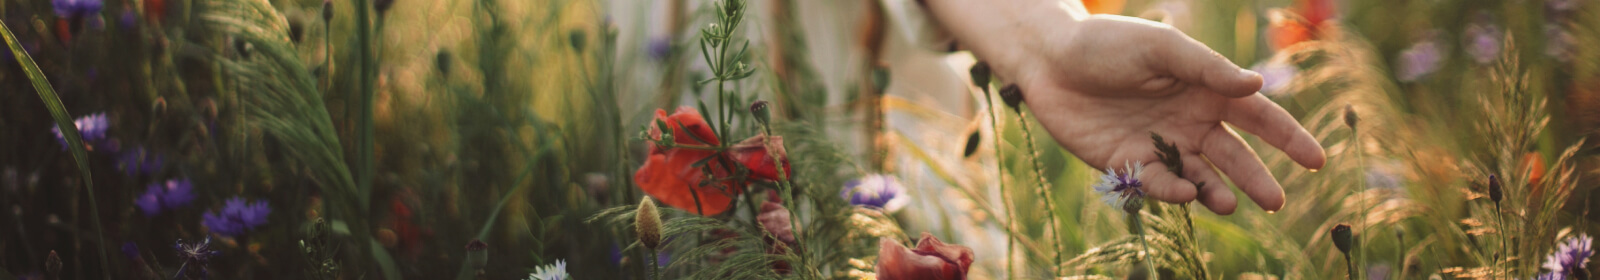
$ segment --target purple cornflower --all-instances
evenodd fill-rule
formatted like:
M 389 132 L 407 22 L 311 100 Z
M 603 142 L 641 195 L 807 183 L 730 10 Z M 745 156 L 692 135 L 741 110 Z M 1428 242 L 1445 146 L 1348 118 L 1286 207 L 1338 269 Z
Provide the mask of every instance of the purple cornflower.
M 1502 46 L 1501 38 L 1505 35 L 1500 28 L 1493 23 L 1493 19 L 1488 13 L 1480 13 L 1473 23 L 1469 24 L 1464 31 L 1464 38 L 1463 47 L 1468 55 L 1476 62 L 1480 64 L 1487 64 L 1493 62 L 1500 54 Z
M 118 18 L 118 26 L 124 31 L 130 31 L 137 27 L 137 15 L 134 10 L 130 9 L 126 9 L 120 14 Z
M 1403 82 L 1412 82 L 1436 71 L 1442 66 L 1445 59 L 1445 51 L 1436 40 L 1434 36 L 1430 35 L 1425 39 L 1418 42 L 1401 52 L 1398 59 L 1400 60 L 1396 74 L 1398 79 Z
M 1142 188 L 1142 182 L 1137 178 L 1143 173 L 1143 165 L 1138 162 L 1126 163 L 1124 168 L 1121 174 L 1112 168 L 1107 168 L 1097 184 L 1093 185 L 1094 190 L 1103 194 L 1102 200 L 1109 205 L 1117 209 L 1124 209 L 1132 199 L 1141 199 L 1145 196 L 1145 192 Z
M 1564 63 L 1570 61 L 1574 55 L 1576 43 L 1576 39 L 1571 32 L 1558 23 L 1546 23 L 1544 26 L 1546 41 L 1545 48 L 1545 54 L 1560 62 Z
M 74 18 L 92 15 L 100 12 L 103 7 L 103 0 L 51 0 L 52 6 L 56 15 L 65 18 Z
M 1286 90 L 1298 74 L 1298 68 L 1294 65 L 1280 59 L 1271 59 L 1251 67 L 1251 70 L 1257 72 L 1262 76 L 1264 81 L 1260 92 L 1269 96 L 1280 96 L 1286 94 Z
M 137 260 L 141 258 L 139 250 L 137 245 L 133 242 L 126 242 L 120 247 L 121 251 L 125 256 L 131 260 Z
M 110 123 L 104 112 L 87 115 L 74 120 L 74 124 L 81 134 L 82 139 L 86 144 L 103 141 L 106 137 L 106 131 L 109 129 Z M 60 130 L 58 126 L 52 126 L 51 130 L 60 144 L 61 144 L 64 150 L 68 147 L 63 134 Z
M 846 182 L 840 193 L 842 197 L 846 198 L 852 205 L 876 208 L 891 212 L 897 211 L 909 203 L 909 197 L 902 195 L 906 190 L 895 177 L 881 174 L 871 174 L 858 179 Z
M 202 277 L 189 277 L 192 278 L 205 278 L 204 276 L 208 274 L 206 266 L 211 258 L 218 256 L 222 253 L 209 247 L 212 238 L 208 237 L 202 241 L 186 244 L 181 239 L 177 241 L 174 247 L 178 252 L 179 257 L 183 262 L 178 272 L 178 275 L 198 273 Z M 199 267 L 195 270 L 187 270 L 191 267 Z M 177 278 L 175 274 L 173 278 Z
M 117 167 L 127 175 L 131 176 L 137 174 L 152 174 L 160 170 L 164 164 L 164 159 L 162 155 L 150 152 L 143 147 L 135 147 L 121 153 L 117 159 Z
M 147 191 L 136 199 L 135 204 L 144 212 L 147 217 L 152 217 L 159 214 L 163 210 L 171 210 L 186 206 L 194 200 L 195 196 L 192 191 L 192 185 L 190 179 L 175 179 L 160 183 L 152 183 L 147 186 Z
M 1542 267 L 1551 271 L 1540 275 L 1536 279 L 1567 279 L 1571 277 L 1587 274 L 1585 267 L 1589 257 L 1593 255 L 1592 243 L 1593 239 L 1585 234 L 1580 234 L 1576 237 L 1572 237 L 1558 244 L 1557 250 L 1547 257 Z
M 670 36 L 654 36 L 648 40 L 646 47 L 646 53 L 651 60 L 661 61 L 666 59 L 672 50 L 672 41 Z
M 257 201 L 249 203 L 237 196 L 226 201 L 221 212 L 210 212 L 203 214 L 202 221 L 211 231 L 224 236 L 239 236 L 266 223 L 267 217 L 271 210 L 266 201 Z

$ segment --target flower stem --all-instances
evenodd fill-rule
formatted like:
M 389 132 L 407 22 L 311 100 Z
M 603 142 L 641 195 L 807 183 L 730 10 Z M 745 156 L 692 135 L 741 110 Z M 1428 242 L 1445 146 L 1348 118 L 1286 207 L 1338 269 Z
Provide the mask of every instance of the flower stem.
M 1137 212 L 1133 213 L 1129 213 L 1129 218 L 1132 219 L 1131 223 L 1134 227 L 1130 230 L 1134 231 L 1141 244 L 1143 253 L 1143 267 L 1151 277 L 1158 277 L 1159 275 L 1155 269 L 1151 258 L 1151 254 L 1148 243 L 1145 237 L 1141 218 Z
M 1055 251 L 1054 256 L 1055 273 L 1059 275 L 1063 274 L 1061 255 L 1062 250 L 1061 246 L 1059 230 L 1056 219 L 1056 209 L 1052 201 L 1053 197 L 1050 194 L 1051 185 L 1045 178 L 1043 172 L 1043 166 L 1038 157 L 1038 150 L 1034 143 L 1030 126 L 1027 120 L 1026 113 L 1018 111 L 1025 138 L 1028 148 L 1028 152 L 1039 187 L 1038 192 L 1046 207 L 1047 215 Z
M 997 164 L 997 177 L 998 185 L 1002 200 L 1001 203 L 1005 209 L 1006 215 L 1006 225 L 1008 237 L 1006 251 L 1006 273 L 1004 277 L 1015 277 L 1013 270 L 1014 266 L 1010 262 L 1013 255 L 1014 244 L 1017 238 L 1013 231 L 1015 224 L 1014 212 L 1010 206 L 1012 200 L 1009 193 L 1006 188 L 1004 178 L 1006 161 L 1002 152 L 1000 142 L 1001 138 L 999 124 L 998 120 L 999 116 L 998 111 L 1003 108 L 996 105 L 992 98 L 987 95 L 989 91 L 985 90 L 985 98 L 989 100 L 989 108 L 992 136 L 994 140 L 993 142 Z M 981 87 L 988 87 L 988 85 L 977 85 Z

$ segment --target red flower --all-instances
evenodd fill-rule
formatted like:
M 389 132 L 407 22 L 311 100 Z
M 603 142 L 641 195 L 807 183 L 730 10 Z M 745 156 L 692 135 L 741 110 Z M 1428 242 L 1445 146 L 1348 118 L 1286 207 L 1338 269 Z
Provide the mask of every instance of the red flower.
M 635 175 L 635 180 L 642 190 L 669 206 L 696 212 L 696 199 L 694 194 L 698 194 L 700 207 L 704 212 L 700 215 L 716 215 L 730 209 L 732 196 L 740 193 L 742 189 L 726 181 L 716 184 L 702 184 L 707 177 L 704 167 L 709 167 L 715 178 L 724 178 L 728 176 L 719 159 L 711 158 L 718 155 L 717 151 L 705 149 L 658 147 L 652 142 L 649 148 L 649 157 Z M 656 110 L 656 121 L 665 122 L 671 129 L 674 143 L 680 145 L 713 147 L 721 145 L 715 133 L 698 112 L 688 107 L 681 107 L 670 116 L 662 109 Z M 652 140 L 661 140 L 662 132 L 652 125 L 648 134 Z M 700 161 L 705 161 L 706 166 L 696 166 Z
M 974 259 L 974 254 L 969 247 L 957 245 L 949 245 L 941 242 L 930 234 L 924 232 L 915 249 L 908 249 L 893 239 L 889 238 L 880 238 L 880 248 L 876 270 L 877 278 L 883 280 L 908 279 L 965 279 L 969 268 Z
M 785 176 L 792 176 L 793 172 L 787 159 L 787 155 L 783 145 L 781 136 L 772 136 L 770 150 L 765 142 L 768 137 L 764 135 L 758 135 L 735 144 L 732 148 L 730 157 L 750 170 L 750 175 L 755 178 L 773 181 L 781 180 L 777 174 L 777 168 L 772 158 L 774 154 L 782 160 Z
M 1268 34 L 1270 46 L 1274 49 L 1282 49 L 1301 42 L 1318 39 L 1323 24 L 1335 17 L 1337 12 L 1332 1 L 1326 0 L 1299 0 L 1293 10 L 1299 17 L 1293 17 L 1282 14 L 1275 14 L 1269 17 L 1270 22 Z

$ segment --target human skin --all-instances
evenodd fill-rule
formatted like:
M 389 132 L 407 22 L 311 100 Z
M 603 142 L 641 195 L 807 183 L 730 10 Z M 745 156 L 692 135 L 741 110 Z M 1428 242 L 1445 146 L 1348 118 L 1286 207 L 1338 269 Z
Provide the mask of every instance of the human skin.
M 1243 129 L 1279 149 L 1300 165 L 1313 170 L 1322 168 L 1326 161 L 1322 147 L 1287 111 L 1257 92 L 1263 84 L 1261 75 L 1241 68 L 1170 25 L 1141 19 L 1112 15 L 1089 15 L 1077 1 L 1041 0 L 923 0 L 927 11 L 963 46 L 991 65 L 998 77 L 1021 87 L 1026 106 L 1056 141 L 1086 163 L 1098 169 L 1120 168 L 1129 162 L 1139 162 L 1146 168 L 1140 178 L 1149 197 L 1175 203 L 1198 200 L 1213 212 L 1226 215 L 1235 212 L 1238 200 L 1216 171 L 1221 171 L 1246 195 L 1267 212 L 1280 210 L 1286 201 L 1282 188 L 1257 155 L 1232 128 Z M 1175 143 L 1181 152 L 1184 169 L 1181 179 L 1158 160 L 1150 135 L 1152 131 Z M 1192 181 L 1205 183 L 1198 189 Z

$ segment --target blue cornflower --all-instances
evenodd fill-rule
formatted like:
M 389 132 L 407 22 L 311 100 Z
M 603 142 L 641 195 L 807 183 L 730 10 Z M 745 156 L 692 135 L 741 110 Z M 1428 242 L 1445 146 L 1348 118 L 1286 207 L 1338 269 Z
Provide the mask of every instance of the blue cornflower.
M 210 212 L 203 214 L 202 221 L 211 231 L 224 236 L 239 236 L 266 223 L 267 217 L 271 210 L 266 201 L 257 201 L 249 203 L 237 196 L 226 201 L 221 212 Z
M 883 209 L 887 212 L 895 212 L 909 203 L 909 197 L 902 195 L 906 190 L 895 177 L 881 174 L 871 174 L 855 180 L 848 181 L 840 192 L 841 196 L 847 199 L 853 205 Z
M 74 120 L 74 124 L 81 134 L 82 140 L 88 145 L 106 140 L 106 131 L 109 129 L 110 123 L 104 112 L 87 115 Z M 63 135 L 58 126 L 52 126 L 51 130 L 65 151 L 67 144 Z
M 530 274 L 528 280 L 566 280 L 571 278 L 566 271 L 566 263 L 562 260 L 558 260 L 553 264 L 537 267 L 534 272 Z
M 137 174 L 151 174 L 160 170 L 164 164 L 164 158 L 161 154 L 153 153 L 142 147 L 134 147 L 121 153 L 117 159 L 117 167 L 126 174 L 130 176 Z
M 1593 239 L 1589 236 L 1585 234 L 1580 234 L 1579 236 L 1570 238 L 1559 244 L 1557 250 L 1547 257 L 1543 267 L 1552 271 L 1539 275 L 1537 279 L 1564 279 L 1586 273 L 1585 268 L 1588 258 L 1592 256 L 1594 252 L 1591 247 Z
M 1548 56 L 1558 61 L 1563 63 L 1571 61 L 1576 52 L 1577 40 L 1575 36 L 1561 24 L 1557 23 L 1545 23 L 1544 28 L 1546 41 L 1544 53 Z
M 103 0 L 51 0 L 52 6 L 56 15 L 60 17 L 69 18 L 73 18 L 92 15 L 100 12 L 103 7 Z
M 656 36 L 649 39 L 646 46 L 646 54 L 650 59 L 660 61 L 666 59 L 669 54 L 670 56 L 672 49 L 672 38 L 669 36 Z
M 1411 82 L 1416 81 L 1427 75 L 1437 71 L 1444 64 L 1446 52 L 1435 39 L 1432 35 L 1427 38 L 1416 43 L 1404 50 L 1399 55 L 1399 64 L 1396 71 L 1396 75 L 1399 80 L 1403 82 Z
M 1097 184 L 1093 185 L 1094 190 L 1103 194 L 1103 201 L 1114 208 L 1119 209 L 1123 209 L 1132 200 L 1137 199 L 1141 199 L 1145 196 L 1145 192 L 1142 188 L 1142 182 L 1137 178 L 1143 173 L 1143 165 L 1136 161 L 1134 162 L 1125 164 L 1125 168 L 1120 173 L 1112 168 L 1107 168 Z
M 163 210 L 171 210 L 186 206 L 194 200 L 195 196 L 192 191 L 192 184 L 190 180 L 185 178 L 169 180 L 163 183 L 152 183 L 147 186 L 147 191 L 139 196 L 134 203 L 144 212 L 147 217 L 152 217 L 159 214 Z

